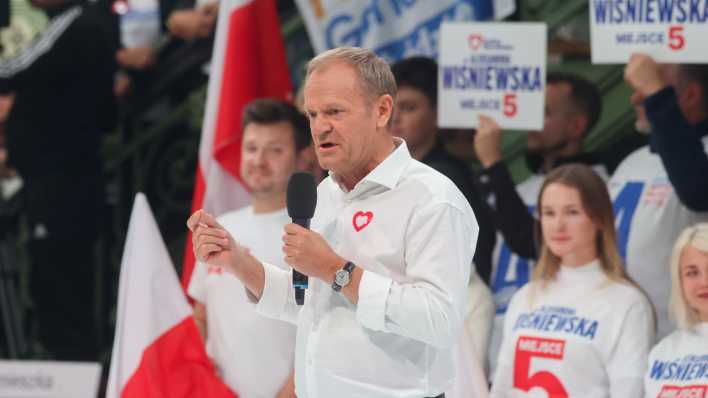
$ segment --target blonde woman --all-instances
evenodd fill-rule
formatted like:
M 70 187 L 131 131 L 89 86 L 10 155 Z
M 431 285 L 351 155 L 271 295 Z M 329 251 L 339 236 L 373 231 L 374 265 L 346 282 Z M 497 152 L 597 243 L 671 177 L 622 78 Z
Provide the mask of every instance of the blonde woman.
M 685 229 L 679 237 L 674 247 L 670 267 L 671 285 L 670 311 L 679 328 L 660 341 L 652 350 L 649 357 L 649 364 L 645 379 L 645 396 L 653 398 L 673 397 L 708 398 L 708 223 L 702 223 Z
M 504 334 L 491 396 L 496 397 L 550 397 L 554 398 L 641 397 L 647 355 L 654 336 L 654 323 L 651 307 L 645 296 L 625 274 L 617 248 L 612 205 L 604 181 L 587 166 L 574 164 L 560 167 L 548 174 L 541 188 L 538 201 L 542 239 L 541 253 L 531 282 L 518 291 L 511 300 L 505 321 Z

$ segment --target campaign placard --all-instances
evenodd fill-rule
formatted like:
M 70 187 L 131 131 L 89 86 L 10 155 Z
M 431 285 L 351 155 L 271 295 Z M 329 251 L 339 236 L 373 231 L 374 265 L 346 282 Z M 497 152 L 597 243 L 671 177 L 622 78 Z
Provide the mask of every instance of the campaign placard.
M 444 23 L 441 28 L 438 87 L 438 123 L 441 128 L 464 128 L 477 127 L 479 114 L 490 116 L 503 128 L 540 130 L 543 126 L 544 94 L 546 66 L 546 45 L 547 29 L 544 23 Z
M 0 398 L 94 398 L 98 395 L 99 380 L 102 366 L 98 363 L 77 362 L 1 360 L 0 365 Z
M 305 23 L 315 53 L 342 46 L 353 46 L 371 49 L 390 63 L 405 58 L 418 55 L 437 57 L 439 27 L 443 21 L 472 21 L 504 18 L 516 10 L 515 0 L 446 0 L 424 1 L 398 0 L 373 1 L 329 0 L 294 0 Z
M 708 0 L 589 0 L 589 7 L 591 35 L 592 63 L 599 64 L 626 63 L 633 53 L 646 53 L 659 62 L 676 63 L 708 63 Z
M 152 48 L 156 43 L 160 35 L 161 26 L 158 1 L 154 0 L 119 0 L 114 3 L 113 7 L 114 11 L 119 15 L 119 22 L 121 41 L 122 45 L 127 48 Z

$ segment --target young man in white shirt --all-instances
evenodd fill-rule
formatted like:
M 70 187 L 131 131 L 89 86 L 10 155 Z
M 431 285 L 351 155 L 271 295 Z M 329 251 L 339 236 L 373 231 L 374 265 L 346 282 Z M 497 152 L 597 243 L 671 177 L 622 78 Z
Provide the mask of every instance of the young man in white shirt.
M 197 263 L 187 291 L 195 301 L 195 320 L 206 340 L 207 350 L 228 386 L 242 398 L 289 398 L 294 396 L 292 373 L 295 344 L 295 327 L 289 323 L 265 317 L 256 313 L 254 305 L 248 300 L 243 284 L 220 266 Z M 263 99 L 254 101 L 244 108 L 242 120 L 243 129 L 240 174 L 252 197 L 251 206 L 223 214 L 217 220 L 236 239 L 254 255 L 280 269 L 288 270 L 280 252 L 282 228 L 291 221 L 285 208 L 287 184 L 292 173 L 296 171 L 301 154 L 309 148 L 310 136 L 306 117 L 290 104 L 278 100 Z
M 610 180 L 608 187 L 614 203 L 620 251 L 625 260 L 628 273 L 646 292 L 654 305 L 657 316 L 657 336 L 660 340 L 674 329 L 668 315 L 670 280 L 667 268 L 673 243 L 683 229 L 698 222 L 708 221 L 708 199 L 704 196 L 708 189 L 707 168 L 708 138 L 708 65 L 664 65 L 659 65 L 647 56 L 636 54 L 626 66 L 625 78 L 634 90 L 632 102 L 639 106 L 637 125 L 650 131 L 649 145 L 638 149 L 621 162 Z
M 319 161 L 331 174 L 318 187 L 317 207 L 310 231 L 293 224 L 286 225 L 283 250 L 286 262 L 311 279 L 303 307 L 296 306 L 290 274 L 252 257 L 208 214 L 198 211 L 188 219 L 197 259 L 224 267 L 241 279 L 256 299 L 259 312 L 298 324 L 295 369 L 296 394 L 300 398 L 345 397 L 388 398 L 442 397 L 454 379 L 453 347 L 460 337 L 466 310 L 467 285 L 478 234 L 475 216 L 464 196 L 448 178 L 412 158 L 403 140 L 392 137 L 389 130 L 396 86 L 388 64 L 367 49 L 339 48 L 323 53 L 310 61 L 305 86 L 305 104 Z

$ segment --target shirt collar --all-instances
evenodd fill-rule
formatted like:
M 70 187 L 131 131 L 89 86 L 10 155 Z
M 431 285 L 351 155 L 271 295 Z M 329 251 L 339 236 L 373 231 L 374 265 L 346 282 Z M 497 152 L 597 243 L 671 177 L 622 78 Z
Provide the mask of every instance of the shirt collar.
M 708 322 L 700 322 L 695 325 L 694 324 L 694 329 L 697 333 L 701 335 L 701 336 L 708 337 Z
M 584 265 L 574 267 L 560 266 L 560 269 L 558 273 L 558 279 L 560 280 L 572 282 L 590 282 L 597 279 L 604 279 L 605 274 L 600 263 L 599 259 L 596 259 Z
M 397 137 L 393 137 L 396 148 L 378 165 L 355 186 L 354 190 L 365 182 L 372 183 L 391 189 L 395 188 L 408 165 L 412 159 L 410 153 L 404 140 Z M 336 183 L 346 192 L 346 190 L 340 182 L 336 175 L 331 170 L 329 174 Z

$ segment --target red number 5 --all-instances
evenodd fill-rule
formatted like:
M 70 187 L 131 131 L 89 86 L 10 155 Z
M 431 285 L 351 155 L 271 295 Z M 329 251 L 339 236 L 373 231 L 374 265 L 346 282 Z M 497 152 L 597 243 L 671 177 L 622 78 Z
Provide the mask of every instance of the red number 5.
M 513 383 L 514 381 L 514 387 L 527 392 L 535 387 L 541 388 L 547 392 L 549 398 L 568 398 L 568 394 L 559 379 L 554 375 L 547 371 L 540 371 L 530 375 L 530 368 L 532 357 L 555 359 L 559 360 L 563 358 L 564 347 L 565 341 L 561 340 L 536 338 L 520 336 L 517 342 L 515 357 Z
M 669 48 L 675 51 L 680 49 L 684 47 L 685 43 L 685 39 L 683 35 L 683 26 L 671 26 L 668 33 L 669 39 Z
M 509 94 L 505 94 L 503 98 L 503 114 L 508 117 L 513 117 L 517 112 L 517 108 L 516 95 L 514 92 Z

